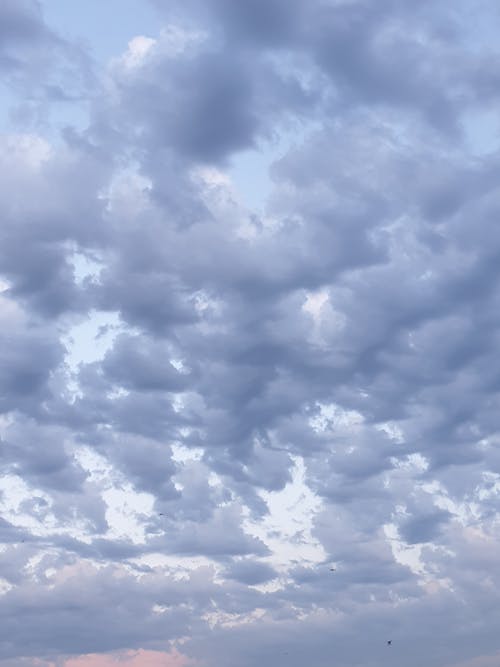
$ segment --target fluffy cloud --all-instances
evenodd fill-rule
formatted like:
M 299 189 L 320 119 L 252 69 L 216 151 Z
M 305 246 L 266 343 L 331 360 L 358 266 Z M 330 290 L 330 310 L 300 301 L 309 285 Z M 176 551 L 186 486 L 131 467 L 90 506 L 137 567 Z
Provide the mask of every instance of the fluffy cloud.
M 380 665 L 479 666 L 496 660 L 498 616 L 499 389 L 497 355 L 499 322 L 498 141 L 484 114 L 496 100 L 497 45 L 483 16 L 495 21 L 496 7 L 484 1 L 482 15 L 471 17 L 467 3 L 364 2 L 191 0 L 183 3 L 150 2 L 159 11 L 156 35 L 130 35 L 130 46 L 94 78 L 86 55 L 45 23 L 42 2 L 7 3 L 0 11 L 0 67 L 5 73 L 16 132 L 4 132 L 0 194 L 0 449 L 2 456 L 0 541 L 0 665 L 213 665 L 299 664 Z M 243 201 L 235 174 L 256 154 L 267 169 L 270 195 L 255 210 Z M 88 101 L 88 124 L 58 132 L 56 84 L 65 95 Z M 30 85 L 43 120 L 34 122 Z

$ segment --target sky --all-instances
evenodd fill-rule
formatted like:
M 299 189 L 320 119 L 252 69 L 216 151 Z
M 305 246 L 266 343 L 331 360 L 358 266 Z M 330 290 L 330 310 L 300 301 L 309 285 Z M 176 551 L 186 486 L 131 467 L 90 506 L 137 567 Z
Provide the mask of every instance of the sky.
M 495 0 L 89 0 L 1 0 L 0 23 L 0 667 L 400 667 L 496 667 L 500 662 L 500 365 L 500 122 L 500 11 Z

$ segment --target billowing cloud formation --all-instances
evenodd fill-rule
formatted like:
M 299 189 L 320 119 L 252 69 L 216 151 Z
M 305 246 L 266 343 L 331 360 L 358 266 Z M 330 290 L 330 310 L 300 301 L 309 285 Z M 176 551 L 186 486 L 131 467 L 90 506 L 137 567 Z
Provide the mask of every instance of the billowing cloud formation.
M 0 541 L 0 667 L 200 664 L 218 667 L 315 664 L 456 667 L 494 664 L 498 657 L 499 404 L 500 254 L 498 175 L 500 167 L 496 110 L 498 87 L 497 6 L 486 0 L 473 12 L 469 3 L 344 0 L 142 1 L 157 10 L 156 34 L 131 34 L 128 49 L 94 72 L 86 52 L 46 22 L 43 2 L 5 2 L 0 10 L 0 64 L 6 86 L 0 195 L 0 447 L 2 457 Z M 264 185 L 257 202 L 248 200 L 241 176 Z

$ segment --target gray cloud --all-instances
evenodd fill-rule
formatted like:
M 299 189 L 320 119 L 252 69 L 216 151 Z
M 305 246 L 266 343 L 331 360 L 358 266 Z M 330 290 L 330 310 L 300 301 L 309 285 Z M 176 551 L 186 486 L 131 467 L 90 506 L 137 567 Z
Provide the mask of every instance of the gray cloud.
M 48 28 L 44 22 L 39 4 L 33 0 L 22 0 L 18 2 L 7 0 L 2 4 L 1 15 L 1 22 L 0 43 L 2 47 L 2 54 L 1 61 L 5 69 L 16 69 L 24 66 L 23 48 L 29 51 L 48 45 L 52 41 L 57 41 L 56 35 Z
M 242 560 L 233 563 L 228 569 L 227 574 L 228 578 L 238 581 L 244 584 L 252 585 L 264 583 L 276 578 L 277 574 L 275 570 L 265 563 Z
M 211 0 L 207 2 L 156 3 L 159 18 L 156 42 L 138 42 L 93 80 L 84 56 L 46 25 L 40 3 L 6 3 L 0 11 L 0 65 L 20 106 L 32 103 L 26 89 L 37 76 L 36 100 L 46 120 L 46 136 L 27 114 L 22 134 L 3 138 L 0 241 L 0 454 L 2 458 L 0 541 L 1 660 L 47 659 L 122 649 L 177 647 L 208 665 L 304 664 L 375 665 L 451 665 L 497 651 L 498 392 L 498 147 L 481 152 L 481 131 L 494 143 L 496 134 L 481 122 L 496 98 L 494 66 L 499 53 L 481 18 L 471 19 L 464 2 L 453 8 L 428 2 L 305 2 Z M 231 180 L 251 151 L 269 162 L 269 196 L 258 212 L 245 205 Z M 67 128 L 56 141 L 50 119 L 59 98 L 55 86 L 66 96 L 92 94 L 87 128 Z M 113 318 L 99 344 L 79 342 L 74 326 Z M 67 356 L 70 335 L 76 336 L 76 362 Z M 496 9 L 485 1 L 483 11 L 494 22 Z M 73 86 L 62 73 L 78 69 Z
M 406 520 L 400 528 L 401 533 L 404 540 L 411 544 L 426 542 L 436 539 L 439 535 L 442 524 L 446 522 L 450 517 L 450 513 L 445 511 L 435 511 L 433 513 Z
M 42 4 L 37 0 L 6 0 L 0 9 L 0 66 L 7 116 L 13 126 L 24 131 L 29 128 L 47 127 L 51 121 L 51 105 L 61 108 L 71 116 L 75 102 L 80 104 L 87 99 L 95 81 L 91 59 L 80 44 L 72 43 L 61 36 L 47 24 L 44 18 Z

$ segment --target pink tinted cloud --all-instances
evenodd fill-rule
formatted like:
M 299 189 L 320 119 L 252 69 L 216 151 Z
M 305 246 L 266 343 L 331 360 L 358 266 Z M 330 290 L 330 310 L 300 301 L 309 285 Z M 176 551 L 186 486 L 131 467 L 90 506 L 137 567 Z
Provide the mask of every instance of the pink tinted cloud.
M 500 663 L 500 653 L 494 655 L 484 656 L 479 656 L 470 660 L 452 665 L 449 667 L 499 667 Z
M 189 663 L 188 659 L 184 656 L 176 652 L 169 653 L 158 651 L 150 651 L 141 649 L 137 651 L 130 651 L 111 654 L 91 654 L 69 659 L 64 663 L 64 667 L 187 667 Z

